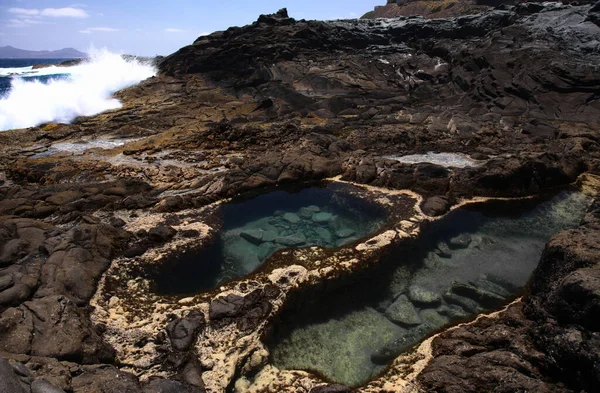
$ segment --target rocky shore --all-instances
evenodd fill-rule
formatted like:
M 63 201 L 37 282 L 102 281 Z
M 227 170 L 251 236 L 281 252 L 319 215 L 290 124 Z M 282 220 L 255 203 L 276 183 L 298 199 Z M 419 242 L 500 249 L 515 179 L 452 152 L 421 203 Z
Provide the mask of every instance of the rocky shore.
M 523 296 L 497 312 L 445 329 L 394 360 L 382 374 L 356 389 L 334 384 L 311 372 L 275 369 L 263 337 L 290 299 L 316 288 L 337 285 L 376 266 L 391 248 L 416 241 L 423 226 L 461 205 L 490 198 L 530 197 L 574 184 L 595 198 L 600 185 L 600 10 L 599 6 L 528 3 L 489 10 L 481 14 L 445 19 L 408 18 L 325 22 L 294 20 L 284 11 L 259 17 L 256 23 L 204 36 L 162 60 L 157 76 L 116 94 L 124 107 L 67 124 L 48 124 L 0 133 L 0 392 L 147 393 L 188 392 L 367 392 L 596 391 L 600 385 L 597 311 L 600 306 L 600 206 L 595 201 L 578 228 L 555 235 L 546 246 L 539 265 Z M 186 297 L 156 293 L 152 279 L 160 267 L 205 248 L 220 232 L 219 207 L 234 197 L 276 188 L 313 184 L 322 181 L 363 187 L 354 196 L 382 206 L 388 223 L 373 234 L 346 244 L 342 227 L 321 231 L 332 240 L 312 247 L 278 250 L 250 275 Z M 271 225 L 282 231 L 303 231 L 304 242 L 312 236 L 306 223 L 333 218 L 299 209 L 293 216 L 273 216 Z M 446 166 L 439 162 L 404 162 L 393 158 L 432 152 L 467 156 L 474 165 Z M 257 232 L 246 232 L 244 239 L 258 242 Z M 399 298 L 397 308 L 411 308 L 405 298 Z

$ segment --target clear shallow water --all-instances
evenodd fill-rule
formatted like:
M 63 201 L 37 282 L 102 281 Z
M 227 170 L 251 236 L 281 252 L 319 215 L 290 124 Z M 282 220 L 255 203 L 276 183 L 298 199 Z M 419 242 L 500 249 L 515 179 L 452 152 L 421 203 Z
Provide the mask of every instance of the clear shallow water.
M 352 283 L 338 284 L 337 288 L 298 294 L 274 325 L 267 341 L 271 354 L 272 363 L 278 368 L 314 371 L 332 381 L 354 386 L 362 384 L 383 370 L 390 361 L 444 325 L 464 319 L 487 309 L 499 307 L 524 287 L 538 263 L 545 244 L 550 237 L 561 230 L 577 226 L 591 202 L 590 198 L 576 192 L 564 192 L 545 202 L 495 202 L 457 210 L 425 228 L 416 244 L 395 250 L 374 270 L 359 274 Z
M 385 224 L 385 211 L 381 206 L 364 200 L 347 192 L 352 186 L 331 184 L 323 188 L 316 187 L 303 189 L 297 192 L 276 191 L 261 195 L 249 200 L 234 202 L 223 205 L 218 213 L 223 224 L 222 229 L 214 242 L 201 253 L 187 256 L 176 262 L 167 264 L 156 276 L 156 292 L 163 294 L 189 294 L 213 288 L 219 284 L 248 274 L 257 268 L 276 251 L 284 248 L 313 246 L 338 247 L 355 241 L 379 230 Z

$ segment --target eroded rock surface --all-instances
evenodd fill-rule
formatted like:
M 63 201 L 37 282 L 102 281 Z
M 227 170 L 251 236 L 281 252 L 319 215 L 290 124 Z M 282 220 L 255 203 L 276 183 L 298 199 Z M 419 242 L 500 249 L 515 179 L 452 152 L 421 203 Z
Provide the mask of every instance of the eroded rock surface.
M 264 391 L 345 392 L 347 387 L 326 384 L 309 373 L 277 370 L 270 366 L 260 337 L 289 294 L 301 286 L 318 285 L 376 262 L 381 248 L 418 236 L 418 222 L 445 213 L 462 198 L 528 196 L 599 174 L 600 86 L 600 29 L 597 5 L 523 4 L 454 19 L 425 20 L 420 18 L 324 22 L 293 20 L 284 9 L 252 24 L 204 36 L 163 60 L 158 76 L 116 94 L 124 107 L 69 124 L 52 124 L 0 133 L 0 357 L 0 384 L 4 389 L 58 392 L 260 392 Z M 598 240 L 599 220 L 596 206 L 579 229 L 557 235 L 548 245 L 528 295 L 492 320 L 483 318 L 437 337 L 432 343 L 432 358 L 405 381 L 396 367 L 360 390 L 367 392 L 419 388 L 426 391 L 594 391 L 598 384 Z M 253 277 L 189 298 L 166 298 L 153 294 L 145 275 L 153 264 L 175 257 L 212 237 L 220 224 L 209 219 L 213 203 L 240 193 L 334 177 L 379 188 L 371 197 L 390 206 L 394 227 L 359 245 L 327 251 L 320 248 L 281 252 Z M 465 153 L 481 165 L 456 168 L 424 163 L 403 163 L 386 157 L 432 152 Z M 52 143 L 84 141 L 98 138 L 130 141 L 112 149 L 42 155 Z M 327 220 L 323 212 L 305 211 L 287 220 Z M 413 289 L 412 295 L 419 303 L 440 301 Z M 494 286 L 476 295 L 495 305 Z M 456 299 L 473 288 L 457 287 L 444 296 Z M 445 246 L 461 248 L 469 240 L 457 239 Z M 409 361 L 421 365 L 425 349 Z M 436 315 L 412 315 L 412 321 Z M 282 241 L 301 245 L 299 238 Z

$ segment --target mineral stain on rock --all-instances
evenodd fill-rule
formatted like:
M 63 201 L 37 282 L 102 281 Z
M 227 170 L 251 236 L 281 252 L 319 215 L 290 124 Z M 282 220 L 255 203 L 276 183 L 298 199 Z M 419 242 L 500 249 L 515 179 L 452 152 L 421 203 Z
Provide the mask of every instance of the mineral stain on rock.
M 275 191 L 264 194 L 248 200 L 236 201 L 223 205 L 217 214 L 223 223 L 222 229 L 213 243 L 200 253 L 186 256 L 175 262 L 167 264 L 156 276 L 156 292 L 163 294 L 191 294 L 210 289 L 223 282 L 241 277 L 252 272 L 279 249 L 313 246 L 333 248 L 354 242 L 381 229 L 386 223 L 386 213 L 383 207 L 360 196 L 362 190 L 353 186 L 332 183 L 325 187 L 308 187 L 297 192 Z
M 364 383 L 382 371 L 386 364 L 436 330 L 452 322 L 460 321 L 480 312 L 497 308 L 506 303 L 524 287 L 538 264 L 544 245 L 550 236 L 562 230 L 576 227 L 591 203 L 590 198 L 578 192 L 563 192 L 545 201 L 489 202 L 459 209 L 424 229 L 416 244 L 395 249 L 379 266 L 355 281 L 339 285 L 332 290 L 320 289 L 298 295 L 274 326 L 267 341 L 271 349 L 272 361 L 277 368 L 302 369 L 316 372 L 335 382 L 356 386 Z M 442 257 L 435 253 L 444 244 L 447 254 Z

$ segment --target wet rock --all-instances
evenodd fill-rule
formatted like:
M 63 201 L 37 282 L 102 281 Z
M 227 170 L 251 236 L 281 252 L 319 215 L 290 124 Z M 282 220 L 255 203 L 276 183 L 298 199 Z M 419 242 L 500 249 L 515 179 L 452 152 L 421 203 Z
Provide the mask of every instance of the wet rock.
M 425 305 L 429 307 L 434 307 L 441 302 L 441 296 L 438 294 L 427 290 L 421 287 L 416 285 L 409 286 L 408 296 L 412 302 Z
M 160 225 L 149 230 L 148 235 L 149 239 L 153 242 L 157 243 L 161 243 L 166 242 L 172 239 L 177 233 L 175 229 L 169 226 L 165 225 Z
M 417 312 L 415 308 L 406 295 L 401 295 L 389 306 L 385 313 L 386 316 L 392 321 L 399 324 L 411 326 L 412 325 L 418 325 L 422 323 L 422 321 Z

